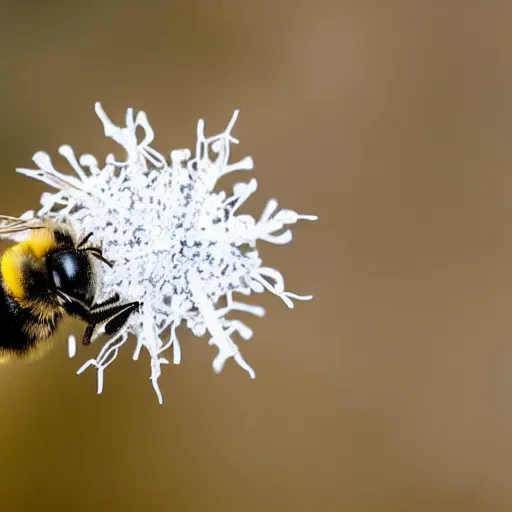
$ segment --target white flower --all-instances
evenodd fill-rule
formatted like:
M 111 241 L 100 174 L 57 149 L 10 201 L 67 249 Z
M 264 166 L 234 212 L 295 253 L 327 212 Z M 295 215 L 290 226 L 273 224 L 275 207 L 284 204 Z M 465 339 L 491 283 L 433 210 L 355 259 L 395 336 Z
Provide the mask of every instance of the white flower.
M 238 209 L 257 188 L 257 180 L 236 184 L 231 195 L 213 191 L 219 179 L 230 172 L 252 170 L 253 163 L 250 157 L 229 164 L 230 144 L 239 142 L 230 135 L 238 115 L 237 110 L 223 133 L 205 138 L 203 120 L 198 121 L 195 157 L 188 149 L 171 151 L 169 160 L 149 146 L 155 136 L 144 113 L 127 109 L 125 128 L 115 126 L 98 102 L 95 109 L 107 135 L 127 151 L 126 161 L 119 161 L 111 154 L 107 156 L 105 165 L 101 170 L 94 156 L 86 154 L 77 158 L 70 146 L 60 146 L 59 151 L 73 168 L 75 175 L 62 174 L 55 169 L 47 153 L 37 152 L 33 158 L 38 170 L 16 169 L 21 173 L 40 180 L 57 189 L 54 193 L 43 193 L 38 216 L 70 221 L 80 235 L 93 231 L 95 242 L 102 245 L 104 257 L 115 262 L 114 268 L 103 271 L 100 300 L 117 292 L 123 301 L 142 301 L 144 307 L 132 316 L 124 328 L 104 345 L 95 359 L 91 359 L 79 369 L 79 374 L 91 365 L 97 368 L 99 394 L 102 390 L 104 370 L 115 358 L 131 333 L 138 339 L 133 359 L 138 359 L 142 346 L 149 352 L 151 359 L 151 380 L 161 403 L 162 397 L 157 381 L 161 373 L 161 365 L 169 362 L 161 354 L 171 347 L 174 364 L 180 363 L 181 352 L 175 329 L 184 321 L 197 337 L 209 333 L 209 343 L 215 345 L 219 351 L 213 362 L 215 372 L 221 371 L 227 359 L 231 357 L 254 378 L 255 372 L 245 361 L 231 336 L 236 332 L 246 341 L 253 335 L 252 330 L 240 321 L 226 318 L 228 311 L 243 311 L 263 317 L 264 309 L 234 299 L 235 292 L 247 295 L 267 290 L 281 298 L 289 308 L 293 307 L 292 299 L 307 300 L 312 296 L 300 296 L 285 291 L 283 277 L 277 270 L 263 266 L 256 249 L 257 239 L 281 245 L 290 242 L 292 235 L 287 226 L 301 219 L 316 220 L 315 216 L 298 214 L 290 210 L 277 210 L 277 200 L 270 200 L 258 221 L 249 215 L 237 214 Z M 76 340 L 72 335 L 69 339 L 69 355 L 74 356 Z M 226 301 L 224 307 L 215 307 L 223 296 Z M 145 134 L 139 141 L 136 132 L 138 128 Z

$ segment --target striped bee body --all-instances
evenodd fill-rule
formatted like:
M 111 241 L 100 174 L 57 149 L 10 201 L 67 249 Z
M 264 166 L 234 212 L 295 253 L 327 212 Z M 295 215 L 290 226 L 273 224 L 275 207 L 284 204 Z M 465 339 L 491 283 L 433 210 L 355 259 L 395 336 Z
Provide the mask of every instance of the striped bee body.
M 98 284 L 93 257 L 108 265 L 113 265 L 103 257 L 101 249 L 87 244 L 92 232 L 78 243 L 71 228 L 67 225 L 38 220 L 26 221 L 9 217 L 0 217 L 0 237 L 30 230 L 29 237 L 6 250 L 0 259 L 0 360 L 38 355 L 49 343 L 65 314 L 75 316 L 88 323 L 83 338 L 83 344 L 89 344 L 96 334 L 98 327 L 103 326 L 106 334 L 114 334 L 121 329 L 133 312 L 141 305 L 137 302 L 121 304 L 117 295 L 100 304 L 96 303 Z

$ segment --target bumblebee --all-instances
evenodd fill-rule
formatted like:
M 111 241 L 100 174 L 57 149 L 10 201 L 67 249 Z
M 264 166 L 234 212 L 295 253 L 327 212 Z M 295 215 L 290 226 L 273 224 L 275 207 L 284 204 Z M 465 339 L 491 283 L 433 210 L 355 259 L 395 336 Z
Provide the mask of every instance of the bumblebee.
M 112 264 L 103 257 L 101 248 L 87 244 L 93 232 L 78 241 L 70 225 L 39 219 L 22 220 L 14 217 L 0 216 L 0 238 L 19 239 L 20 233 L 26 232 L 24 239 L 6 250 L 0 259 L 0 360 L 38 355 L 47 346 L 65 315 L 77 317 L 87 324 L 82 340 L 83 345 L 90 344 L 99 327 L 103 326 L 106 334 L 113 335 L 121 329 L 132 314 L 142 305 L 138 302 L 119 303 L 119 296 L 115 295 L 100 304 L 96 302 L 99 289 L 95 259 L 111 268 Z

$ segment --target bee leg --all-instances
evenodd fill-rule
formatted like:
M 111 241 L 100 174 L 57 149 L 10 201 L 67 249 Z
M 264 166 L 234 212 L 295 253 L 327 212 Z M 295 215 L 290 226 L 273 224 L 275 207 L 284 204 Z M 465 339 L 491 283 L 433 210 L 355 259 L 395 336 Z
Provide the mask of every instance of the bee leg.
M 108 334 L 115 334 L 126 322 L 131 314 L 140 307 L 141 303 L 135 302 L 124 304 L 114 304 L 112 299 L 118 300 L 119 298 L 115 296 L 105 302 L 109 304 L 98 305 L 92 308 L 89 307 L 81 301 L 60 291 L 56 291 L 63 301 L 64 307 L 67 313 L 81 319 L 88 324 L 82 340 L 83 345 L 90 344 L 93 332 L 99 324 L 105 324 L 105 331 Z
M 98 324 L 104 324 L 104 332 L 109 335 L 115 335 L 126 323 L 131 314 L 142 306 L 138 301 L 121 305 L 112 305 L 99 311 L 91 311 L 91 321 L 89 321 L 82 340 L 83 345 L 91 344 L 92 336 Z M 105 314 L 109 315 L 105 318 Z
M 138 310 L 141 305 L 139 302 L 133 302 L 126 305 L 129 307 L 109 319 L 105 325 L 105 334 L 113 335 L 119 331 L 126 323 L 131 314 L 135 311 Z
M 62 300 L 62 304 L 65 310 L 69 315 L 77 317 L 88 323 L 89 323 L 91 316 L 91 310 L 86 304 L 79 300 L 57 289 L 57 294 L 60 298 Z
M 92 313 L 93 312 L 106 306 L 119 302 L 120 298 L 118 294 L 117 293 L 108 299 L 100 303 L 95 304 L 90 308 Z
M 82 338 L 82 344 L 84 345 L 88 345 L 91 343 L 93 332 L 94 334 L 95 325 L 87 325 L 86 329 Z
M 98 310 L 105 307 L 118 302 L 121 299 L 117 293 L 108 299 L 100 303 L 95 304 L 90 308 L 90 312 L 93 314 Z M 82 345 L 90 345 L 94 331 L 97 324 L 89 324 L 86 329 L 83 336 L 82 341 Z

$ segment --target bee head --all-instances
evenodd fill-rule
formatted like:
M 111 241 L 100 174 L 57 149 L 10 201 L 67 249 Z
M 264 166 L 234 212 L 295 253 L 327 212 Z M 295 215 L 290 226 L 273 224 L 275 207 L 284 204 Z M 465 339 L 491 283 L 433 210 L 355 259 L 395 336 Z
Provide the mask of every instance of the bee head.
M 96 278 L 93 263 L 89 255 L 84 251 L 70 249 L 56 252 L 49 255 L 49 272 L 55 288 L 79 300 L 90 306 L 94 301 L 96 292 Z

